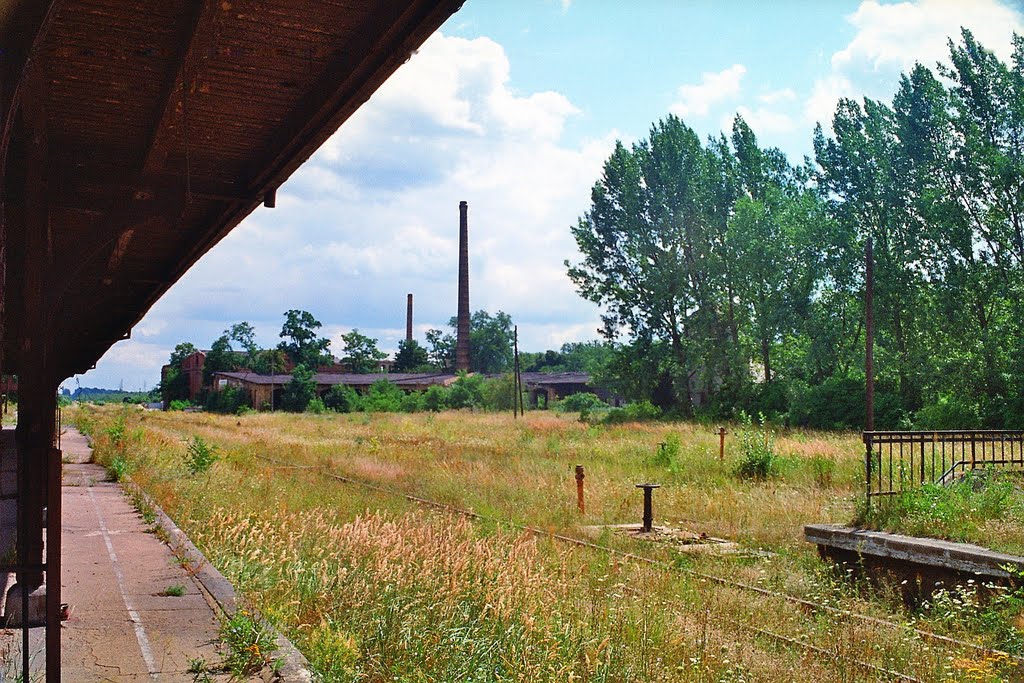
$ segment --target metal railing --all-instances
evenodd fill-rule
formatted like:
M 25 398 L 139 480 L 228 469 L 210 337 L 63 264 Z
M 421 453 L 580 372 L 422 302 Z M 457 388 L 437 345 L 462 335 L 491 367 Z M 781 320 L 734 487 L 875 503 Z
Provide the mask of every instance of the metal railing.
M 868 497 L 895 495 L 928 483 L 944 485 L 951 483 L 969 471 L 992 466 L 1002 468 L 1024 468 L 1024 430 L 946 430 L 942 431 L 868 431 L 863 433 L 865 448 L 866 493 Z

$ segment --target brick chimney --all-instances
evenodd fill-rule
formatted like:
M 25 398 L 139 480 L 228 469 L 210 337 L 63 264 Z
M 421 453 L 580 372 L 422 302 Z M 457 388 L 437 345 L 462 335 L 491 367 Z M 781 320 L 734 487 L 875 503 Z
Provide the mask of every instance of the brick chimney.
M 413 339 L 413 294 L 409 293 L 407 296 L 407 309 L 406 332 L 406 341 L 410 343 Z
M 470 348 L 469 344 L 470 328 L 469 277 L 468 242 L 468 205 L 466 201 L 461 201 L 459 205 L 460 215 L 458 293 L 457 328 L 455 370 L 470 371 Z

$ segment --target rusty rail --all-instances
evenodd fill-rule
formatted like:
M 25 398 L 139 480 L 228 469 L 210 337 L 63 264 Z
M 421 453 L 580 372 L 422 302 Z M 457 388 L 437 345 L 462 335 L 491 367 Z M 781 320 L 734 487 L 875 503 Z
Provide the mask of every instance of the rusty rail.
M 1024 430 L 941 430 L 937 431 L 867 431 L 862 434 L 865 447 L 865 485 L 867 498 L 895 495 L 928 484 L 947 485 L 970 471 L 991 467 L 1024 469 Z

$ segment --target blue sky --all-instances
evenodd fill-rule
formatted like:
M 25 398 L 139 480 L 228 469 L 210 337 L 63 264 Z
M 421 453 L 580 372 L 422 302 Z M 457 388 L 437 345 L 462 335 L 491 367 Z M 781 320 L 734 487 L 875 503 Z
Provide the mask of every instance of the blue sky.
M 469 201 L 472 308 L 508 312 L 519 325 L 522 349 L 541 350 L 596 337 L 600 311 L 575 294 L 562 262 L 578 258 L 569 228 L 588 207 L 589 191 L 616 139 L 631 142 L 644 137 L 653 122 L 673 112 L 705 137 L 725 129 L 740 111 L 765 145 L 778 146 L 795 162 L 810 153 L 814 122 L 827 124 L 839 96 L 890 99 L 900 73 L 919 61 L 929 66 L 946 56 L 946 40 L 967 25 L 986 46 L 1008 59 L 1012 31 L 1024 32 L 1020 5 L 1001 0 L 699 2 L 640 0 L 469 0 L 279 192 L 277 209 L 258 209 L 185 275 L 134 329 L 130 340 L 117 343 L 91 371 L 63 385 L 151 388 L 176 342 L 189 341 L 205 349 L 232 322 L 250 321 L 262 346 L 276 345 L 285 309 L 304 308 L 321 320 L 335 355 L 343 355 L 340 335 L 354 328 L 379 339 L 381 347 L 392 352 L 403 337 L 406 293 L 415 294 L 415 336 L 422 342 L 426 329 L 443 326 L 455 310 L 458 201 Z

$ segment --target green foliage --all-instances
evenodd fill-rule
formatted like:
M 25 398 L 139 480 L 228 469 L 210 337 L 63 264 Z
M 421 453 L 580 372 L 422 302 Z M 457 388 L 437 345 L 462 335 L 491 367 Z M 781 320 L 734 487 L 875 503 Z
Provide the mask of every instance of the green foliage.
M 198 435 L 193 435 L 190 441 L 186 443 L 185 465 L 188 471 L 192 475 L 202 474 L 208 471 L 219 458 L 218 449 L 215 445 L 208 443 Z
M 328 339 L 317 337 L 317 331 L 323 324 L 315 318 L 309 312 L 293 309 L 285 312 L 285 319 L 279 336 L 285 341 L 279 342 L 278 349 L 286 353 L 296 365 L 303 365 L 313 370 L 323 364 L 330 363 L 332 359 L 329 350 L 330 343 Z
M 220 635 L 226 646 L 228 653 L 224 661 L 224 666 L 236 678 L 247 678 L 257 673 L 267 664 L 271 662 L 271 656 L 276 647 L 272 631 L 251 617 L 246 610 L 238 610 L 222 624 Z
M 480 386 L 480 407 L 490 411 L 513 410 L 515 395 L 515 382 L 514 377 L 511 373 L 492 378 L 485 378 Z
M 1024 499 L 1016 489 L 1010 476 L 992 471 L 979 471 L 967 473 L 961 480 L 946 486 L 927 484 L 873 503 L 870 510 L 861 509 L 857 522 L 865 526 L 900 533 L 944 538 L 955 541 L 962 541 L 977 536 L 980 526 L 989 520 L 1004 520 L 1010 517 L 1020 520 Z
M 388 356 L 378 349 L 376 340 L 361 334 L 357 328 L 348 333 L 341 336 L 345 347 L 345 355 L 341 360 L 349 366 L 350 372 L 358 374 L 376 373 L 380 371 L 379 362 Z
M 482 406 L 483 400 L 482 394 L 484 379 L 481 375 L 475 374 L 471 375 L 460 371 L 458 378 L 448 387 L 446 403 L 447 407 L 452 409 L 473 408 Z
M 333 411 L 344 413 L 355 412 L 359 410 L 360 402 L 360 398 L 357 392 L 350 386 L 341 384 L 333 385 L 324 396 L 323 401 L 326 408 Z
M 182 584 L 171 584 L 159 594 L 166 597 L 182 597 L 185 593 L 185 586 Z
M 423 393 L 423 409 L 432 412 L 438 412 L 448 408 L 448 392 L 446 388 L 440 385 L 430 385 Z
M 380 379 L 370 386 L 366 394 L 362 397 L 360 409 L 368 413 L 383 412 L 402 412 L 404 392 L 396 385 L 385 379 Z
M 424 410 L 424 392 L 409 392 L 404 394 L 401 400 L 401 411 L 407 413 L 412 413 L 419 412 Z
M 176 400 L 171 401 L 168 409 L 172 411 L 183 411 L 187 408 L 192 406 L 191 402 L 187 400 Z
M 513 322 L 509 315 L 500 310 L 493 316 L 486 311 L 480 310 L 471 314 L 470 327 L 470 371 L 488 374 L 502 373 L 511 368 L 513 360 Z M 446 367 L 453 367 L 455 338 L 450 335 L 441 336 L 438 330 L 430 330 L 427 335 L 428 342 L 434 344 L 437 351 L 432 355 L 447 361 Z M 457 329 L 457 318 L 452 317 L 448 325 L 453 329 Z M 431 332 L 437 333 L 432 337 Z
M 186 342 L 177 344 L 171 354 L 165 371 L 160 383 L 160 390 L 164 404 L 168 404 L 176 400 L 186 400 L 190 399 L 187 378 L 181 370 L 181 365 L 185 358 L 197 351 L 196 347 L 190 343 Z
M 328 411 L 322 398 L 317 397 L 309 401 L 304 412 L 318 415 L 323 414 Z
M 749 415 L 744 413 L 740 416 L 743 427 L 738 433 L 741 457 L 734 470 L 737 478 L 762 481 L 777 475 L 779 470 L 778 456 L 775 449 L 775 436 L 768 425 L 764 415 L 760 415 L 760 424 L 755 424 Z
M 926 405 L 914 414 L 913 423 L 915 429 L 931 430 L 976 429 L 982 427 L 982 419 L 978 403 L 969 396 L 947 395 L 941 395 L 935 403 Z
M 654 405 L 649 401 L 644 400 L 627 404 L 624 408 L 613 408 L 602 418 L 602 423 L 607 424 L 619 424 L 631 422 L 639 422 L 656 420 L 662 417 L 663 412 L 659 407 Z
M 454 367 L 455 357 L 455 337 L 450 334 L 446 334 L 441 330 L 435 329 L 431 329 L 426 332 L 426 339 L 429 346 L 428 357 L 431 364 L 434 368 L 440 371 L 447 370 Z
M 554 404 L 554 408 L 560 412 L 590 412 L 596 409 L 604 409 L 608 407 L 606 403 L 600 399 L 597 395 L 587 392 L 581 392 L 564 397 Z
M 203 367 L 203 383 L 205 387 L 210 387 L 215 372 L 229 372 L 237 369 L 236 355 L 230 344 L 230 340 L 226 332 L 215 340 L 206 354 Z
M 394 361 L 393 370 L 397 372 L 416 372 L 425 371 L 430 369 L 430 363 L 427 350 L 421 346 L 414 340 L 401 340 Z
M 125 455 L 121 454 L 117 454 L 111 458 L 106 468 L 109 477 L 111 481 L 118 482 L 124 481 L 130 473 L 132 468 L 131 463 Z
M 313 370 L 300 364 L 293 369 L 291 380 L 284 386 L 280 409 L 291 412 L 303 412 L 309 403 L 316 395 L 316 386 Z
M 206 409 L 212 412 L 227 414 L 237 414 L 241 408 L 246 407 L 250 403 L 251 399 L 247 391 L 241 387 L 228 385 L 216 391 L 212 391 L 208 393 L 206 403 Z
M 680 466 L 679 462 L 679 458 L 681 447 L 681 442 L 678 434 L 671 433 L 666 436 L 665 441 L 659 444 L 657 449 L 651 459 L 651 464 L 656 467 L 664 468 L 674 473 L 679 471 Z

